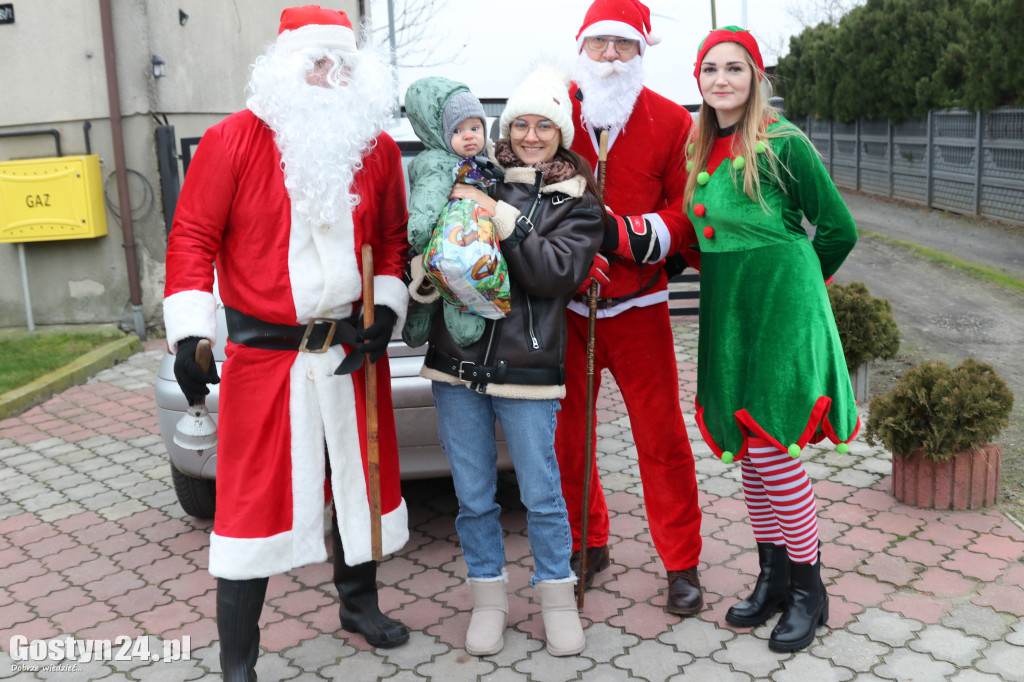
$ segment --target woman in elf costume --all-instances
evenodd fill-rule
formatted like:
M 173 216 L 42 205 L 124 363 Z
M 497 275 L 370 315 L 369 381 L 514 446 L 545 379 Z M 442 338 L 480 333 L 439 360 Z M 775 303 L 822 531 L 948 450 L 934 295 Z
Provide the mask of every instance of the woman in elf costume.
M 828 599 L 821 577 L 816 502 L 809 478 L 798 456 L 803 446 L 829 438 L 843 453 L 859 428 L 857 409 L 825 285 L 853 248 L 857 237 L 853 219 L 807 137 L 769 106 L 762 59 L 755 38 L 745 29 L 728 27 L 710 32 L 699 48 L 694 73 L 704 100 L 687 165 L 686 206 L 698 236 L 701 253 L 700 329 L 698 359 L 697 423 L 706 442 L 723 462 L 739 462 L 747 507 L 758 548 L 760 572 L 752 595 L 730 608 L 725 619 L 731 624 L 751 627 L 765 622 L 779 606 L 784 611 L 768 642 L 771 650 L 785 652 L 806 648 L 828 616 Z M 811 240 L 802 226 L 803 218 L 817 227 Z

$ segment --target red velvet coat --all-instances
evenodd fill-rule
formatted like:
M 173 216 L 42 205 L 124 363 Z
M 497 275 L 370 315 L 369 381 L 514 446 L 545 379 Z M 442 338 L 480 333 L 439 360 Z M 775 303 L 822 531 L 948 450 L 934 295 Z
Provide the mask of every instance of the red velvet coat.
M 686 109 L 647 88 L 642 88 L 628 122 L 618 134 L 610 134 L 606 167 L 604 204 L 617 216 L 646 216 L 658 233 L 662 260 L 640 266 L 626 258 L 611 257 L 610 284 L 601 288 L 601 298 L 617 298 L 635 292 L 654 278 L 656 282 L 642 296 L 619 306 L 619 310 L 599 310 L 598 315 L 602 317 L 636 305 L 646 305 L 667 300 L 667 279 L 662 266 L 665 255 L 685 249 L 697 241 L 692 225 L 684 213 L 682 203 L 686 179 L 685 154 L 693 118 Z M 574 83 L 570 91 L 575 131 L 572 150 L 585 157 L 597 173 L 598 143 L 596 135 L 581 119 L 581 103 L 578 97 L 578 86 Z M 588 312 L 585 304 L 574 302 L 569 308 L 585 316 Z
M 353 180 L 361 201 L 350 217 L 331 226 L 309 225 L 292 214 L 273 132 L 249 111 L 238 112 L 207 130 L 199 146 L 182 189 L 168 245 L 164 311 L 168 342 L 173 350 L 179 340 L 189 336 L 215 338 L 216 306 L 213 294 L 215 260 L 220 297 L 224 304 L 268 322 L 301 325 L 316 317 L 342 318 L 358 311 L 362 297 L 360 249 L 364 242 L 373 246 L 375 302 L 395 309 L 402 326 L 408 294 L 400 278 L 405 257 L 407 212 L 400 153 L 393 139 L 382 133 Z M 210 572 L 219 578 L 242 579 L 267 576 L 324 559 L 325 445 L 330 458 L 331 481 L 347 561 L 352 564 L 370 560 L 369 509 L 366 483 L 364 387 L 363 373 L 334 377 L 333 371 L 351 348 L 338 345 L 321 354 L 256 349 L 229 343 L 222 371 L 218 417 L 217 510 L 211 542 Z M 408 537 L 406 505 L 401 497 L 388 365 L 380 361 L 378 374 L 383 548 L 386 553 L 402 548 Z

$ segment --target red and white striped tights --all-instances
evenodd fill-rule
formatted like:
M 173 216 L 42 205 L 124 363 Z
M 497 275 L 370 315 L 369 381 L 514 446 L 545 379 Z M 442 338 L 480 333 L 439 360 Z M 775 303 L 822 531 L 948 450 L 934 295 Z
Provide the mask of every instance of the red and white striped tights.
M 781 451 L 767 440 L 750 436 L 748 442 L 748 455 L 741 460 L 743 489 L 753 532 L 758 543 L 772 543 L 785 546 L 790 560 L 795 563 L 814 563 L 818 556 L 818 532 L 816 500 L 809 477 L 799 458 L 792 458 L 786 451 Z

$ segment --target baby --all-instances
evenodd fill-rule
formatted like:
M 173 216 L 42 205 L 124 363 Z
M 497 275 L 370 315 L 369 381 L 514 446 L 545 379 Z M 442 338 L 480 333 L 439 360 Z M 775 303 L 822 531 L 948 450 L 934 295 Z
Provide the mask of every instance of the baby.
M 408 170 L 411 189 L 408 239 L 414 253 L 412 259 L 413 281 L 410 285 L 411 303 L 402 338 L 410 345 L 417 346 L 425 342 L 439 296 L 444 293 L 443 314 L 454 339 L 464 346 L 479 340 L 486 321 L 481 315 L 500 317 L 507 311 L 507 298 L 504 311 L 483 298 L 471 285 L 459 286 L 455 278 L 448 278 L 453 287 L 445 285 L 436 269 L 424 280 L 422 256 L 425 252 L 433 265 L 440 262 L 439 237 L 466 249 L 459 253 L 475 281 L 494 276 L 493 284 L 503 280 L 505 270 L 500 267 L 489 215 L 477 203 L 467 200 L 448 200 L 454 182 L 462 182 L 484 188 L 493 182 L 495 168 L 483 155 L 487 148 L 484 108 L 464 84 L 440 77 L 418 79 L 407 90 L 405 101 L 406 112 L 414 131 L 427 148 L 411 162 Z M 433 238 L 436 226 L 445 233 Z

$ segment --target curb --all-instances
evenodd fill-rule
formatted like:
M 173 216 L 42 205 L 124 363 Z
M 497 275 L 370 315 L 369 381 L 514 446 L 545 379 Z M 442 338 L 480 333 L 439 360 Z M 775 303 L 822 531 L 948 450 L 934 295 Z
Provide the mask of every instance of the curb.
M 83 383 L 92 375 L 125 360 L 132 355 L 143 350 L 143 344 L 137 335 L 129 334 L 123 338 L 104 345 L 80 357 L 59 369 L 44 375 L 26 385 L 0 395 L 0 419 L 9 418 L 45 401 L 69 387 Z

